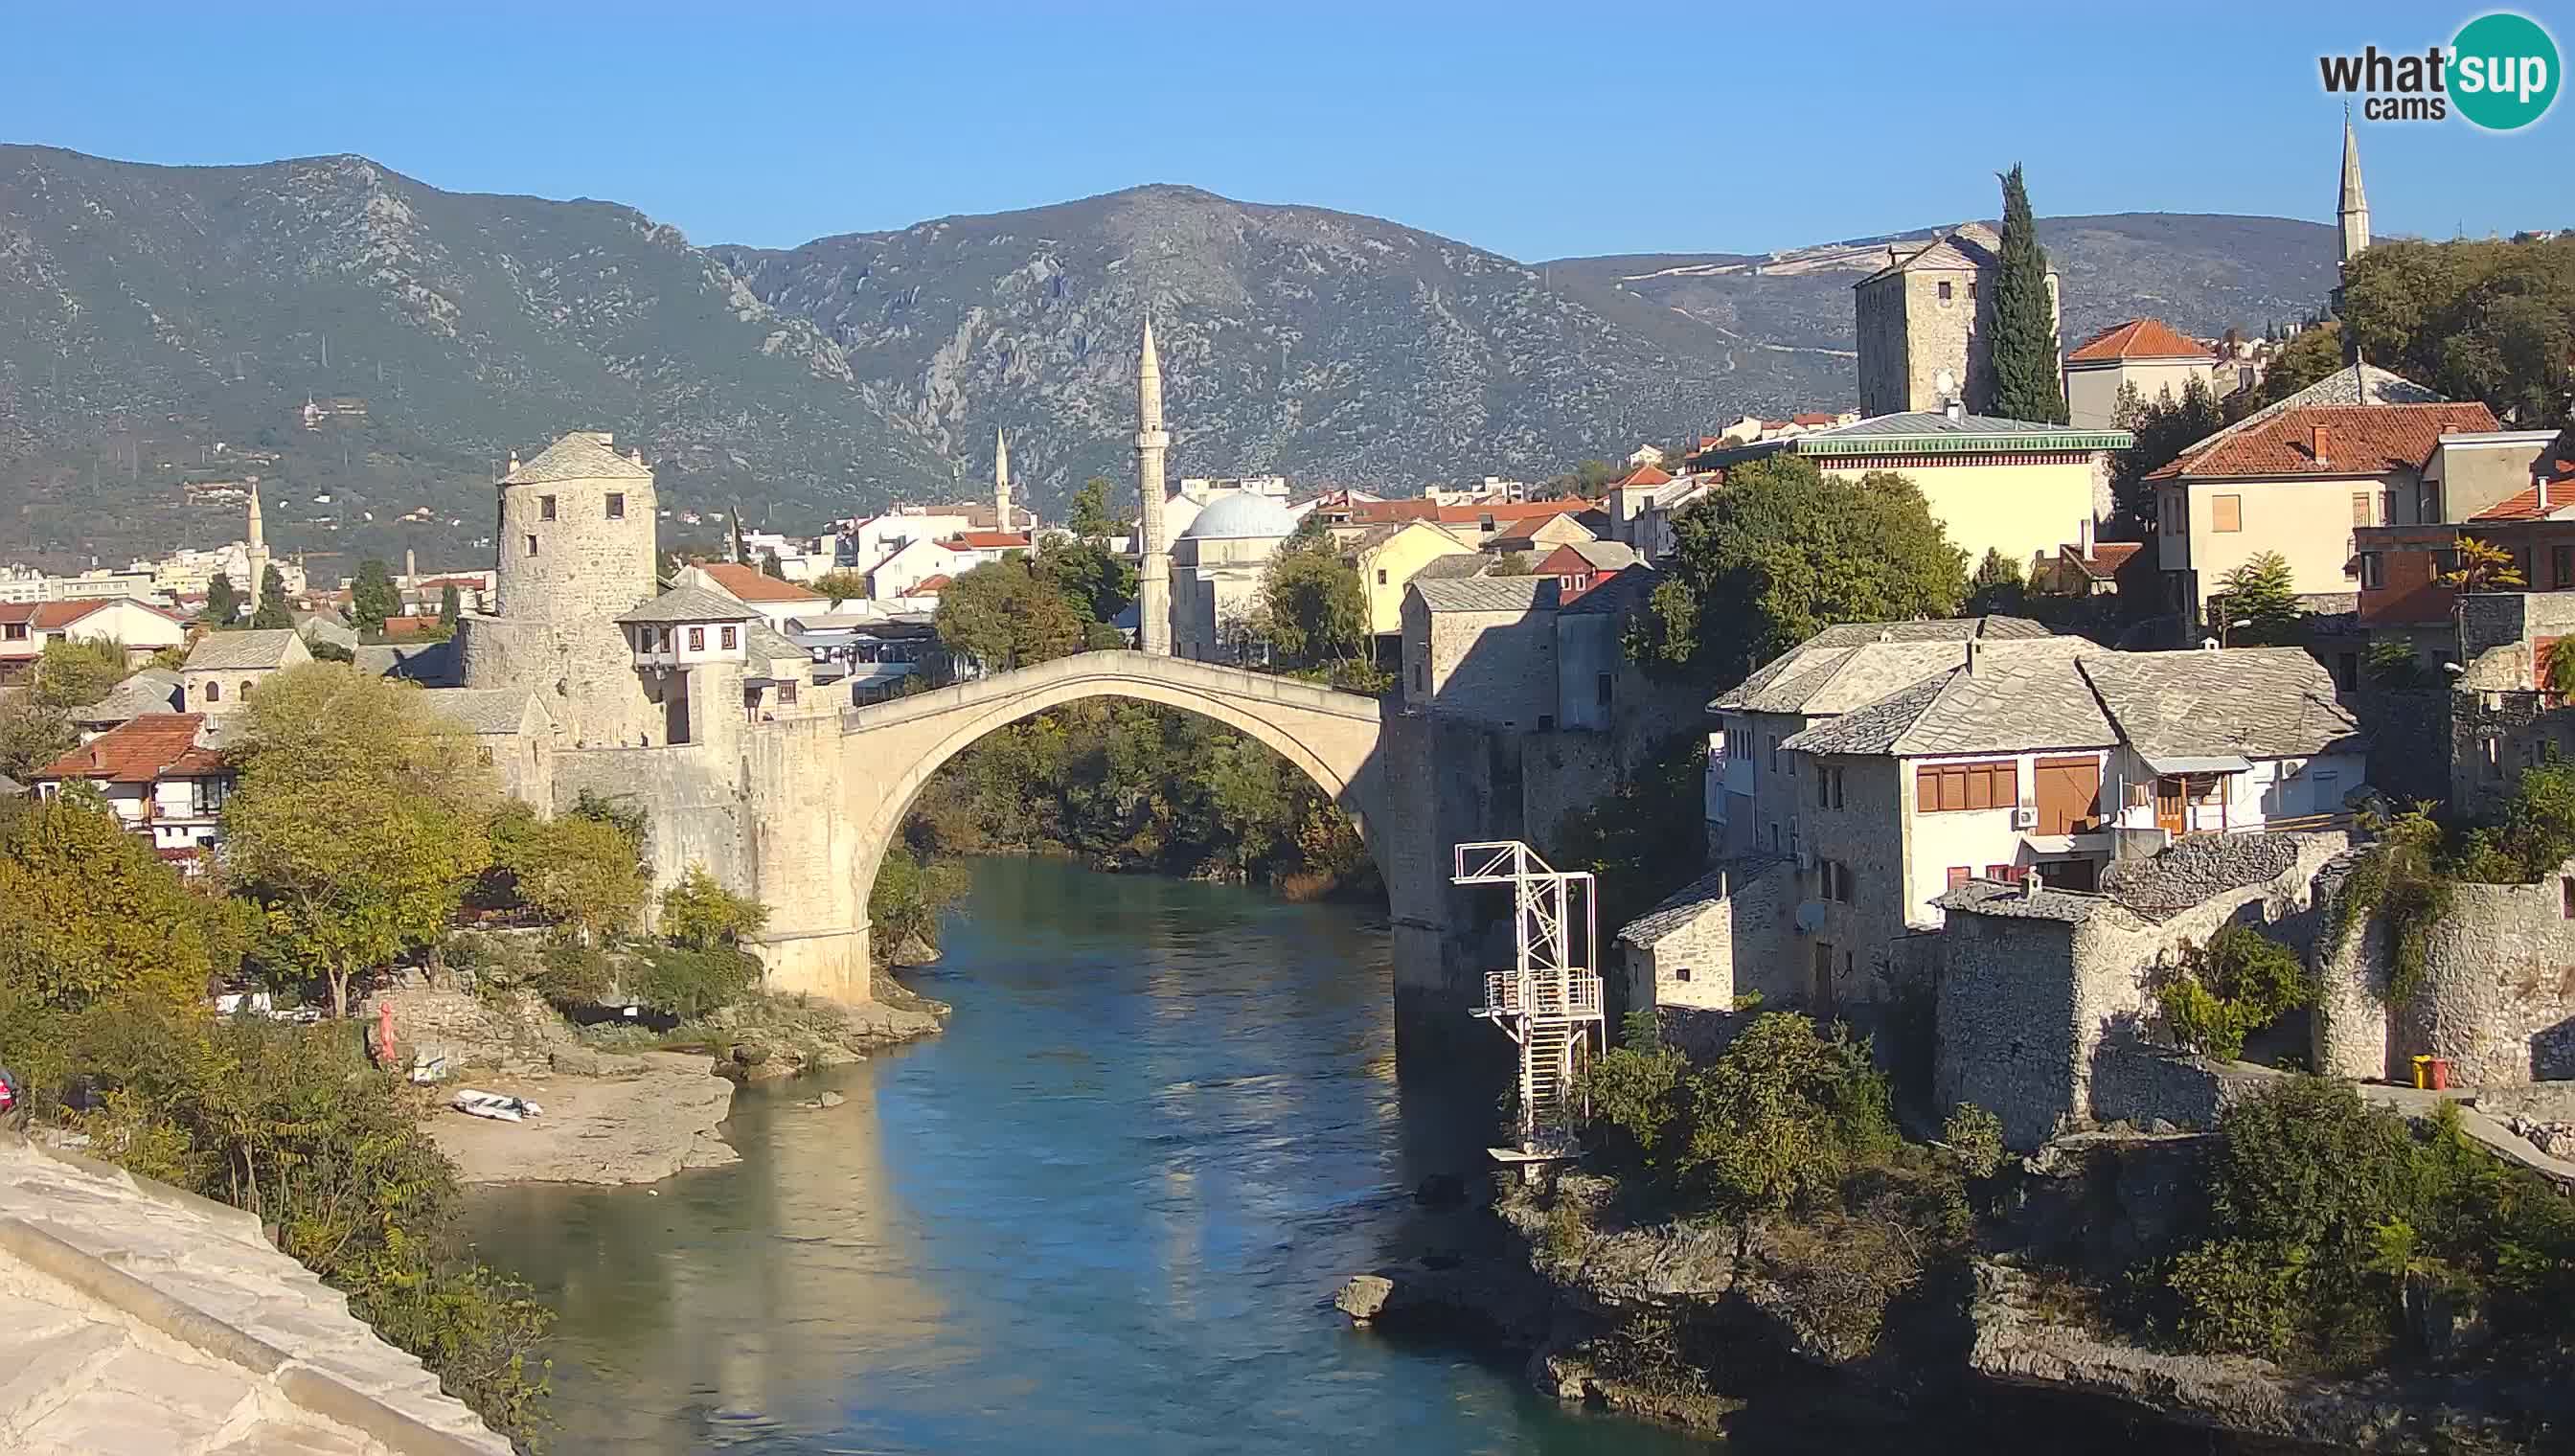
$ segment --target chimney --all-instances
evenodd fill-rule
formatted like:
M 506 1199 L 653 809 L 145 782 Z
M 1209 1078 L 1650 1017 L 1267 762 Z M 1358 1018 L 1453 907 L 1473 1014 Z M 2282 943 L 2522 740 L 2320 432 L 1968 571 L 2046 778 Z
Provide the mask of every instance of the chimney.
M 1944 407 L 1944 412 L 1947 419 L 1954 423 L 1962 421 L 1964 413 L 1962 401 L 1952 396 L 1946 403 Z
M 2330 448 L 2328 427 L 2322 423 L 2313 428 L 2312 451 L 2314 459 L 2320 465 L 2330 465 Z
M 2543 516 L 2551 509 L 2550 500 L 2550 481 L 2546 473 L 2535 476 L 2534 481 L 2537 511 Z
M 1973 677 L 1976 673 L 1980 651 L 1980 643 L 1972 637 L 1965 640 L 1965 653 L 1964 664 L 1967 675 Z
M 2088 561 L 2094 555 L 2094 520 L 2087 514 L 2078 523 L 2078 544 L 2080 557 Z
M 2037 867 L 2033 865 L 2024 874 L 2021 885 L 2023 899 L 2035 900 L 2044 888 L 2042 877 Z

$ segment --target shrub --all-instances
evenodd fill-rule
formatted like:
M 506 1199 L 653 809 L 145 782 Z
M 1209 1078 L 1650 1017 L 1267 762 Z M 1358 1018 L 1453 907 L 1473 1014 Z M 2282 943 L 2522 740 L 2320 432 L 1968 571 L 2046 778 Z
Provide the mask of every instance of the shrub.
M 1960 1102 L 1955 1106 L 1944 1124 L 1942 1139 L 1963 1176 L 1973 1179 L 1990 1178 L 2001 1166 L 2006 1156 L 1999 1117 L 1975 1103 Z
M 652 946 L 644 948 L 626 968 L 623 994 L 633 1002 L 683 1020 L 699 1017 L 741 1000 L 759 980 L 761 962 L 746 953 L 721 945 L 698 950 L 680 946 Z
M 1679 1051 L 1659 1045 L 1659 1033 L 1652 1011 L 1639 1010 L 1628 1016 L 1621 1043 L 1585 1068 L 1580 1089 L 1591 1110 L 1588 1130 L 1605 1168 L 1617 1174 L 1667 1175 L 1685 1139 L 1681 1120 L 1686 1062 Z
M 541 955 L 541 968 L 533 979 L 533 988 L 551 1004 L 561 1009 L 602 1004 L 614 990 L 615 974 L 609 955 L 599 948 L 575 943 L 550 944 Z
M 1683 1157 L 1683 1175 L 1724 1207 L 1740 1212 L 1782 1211 L 1837 1187 L 1856 1160 L 1889 1152 L 1897 1142 L 1888 1088 L 1870 1063 L 1868 1048 L 1839 1027 L 1826 1039 L 1803 1015 L 1777 1012 L 1761 1014 L 1690 1087 L 1692 1123 Z
M 2305 967 L 2292 950 L 2246 925 L 2223 926 L 2203 944 L 2184 943 L 2181 965 L 2156 991 L 2168 1032 L 2178 1044 L 2224 1061 L 2240 1057 L 2246 1036 L 2311 1000 Z
M 768 906 L 727 890 L 701 865 L 692 865 L 681 880 L 663 893 L 659 930 L 673 945 L 701 951 L 738 942 L 745 935 L 755 934 L 767 922 Z

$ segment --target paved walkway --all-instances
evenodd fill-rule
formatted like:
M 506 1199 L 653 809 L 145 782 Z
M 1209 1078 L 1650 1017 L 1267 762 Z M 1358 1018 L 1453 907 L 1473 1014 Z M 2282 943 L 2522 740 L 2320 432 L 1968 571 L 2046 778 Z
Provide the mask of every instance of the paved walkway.
M 2438 1090 L 2362 1082 L 2357 1089 L 2365 1101 L 2390 1107 L 2410 1117 L 2429 1118 L 2443 1100 L 2461 1103 L 2461 1130 L 2507 1160 L 2535 1170 L 2566 1187 L 2575 1188 L 2575 1162 L 2542 1153 L 2533 1143 L 2513 1132 L 2500 1120 L 2479 1110 L 2474 1106 L 2477 1094 L 2474 1088 Z
M 512 1447 L 452 1397 L 416 1359 L 380 1341 L 337 1293 L 267 1242 L 251 1216 L 89 1160 L 44 1149 L 15 1134 L 0 1134 L 0 1451 L 31 1456 L 506 1456 Z

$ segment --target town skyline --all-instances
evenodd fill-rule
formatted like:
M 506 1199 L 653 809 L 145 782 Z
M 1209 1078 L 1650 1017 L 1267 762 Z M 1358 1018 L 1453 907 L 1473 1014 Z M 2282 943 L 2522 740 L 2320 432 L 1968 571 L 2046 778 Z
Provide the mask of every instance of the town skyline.
M 1989 77 L 2069 64 L 2115 37 L 2087 17 L 1969 37 L 1850 42 L 1832 53 L 1835 104 L 1814 106 L 1807 63 L 1731 66 L 1714 79 L 1633 74 L 1627 38 L 1686 23 L 1678 13 L 1641 9 L 1595 20 L 1578 36 L 1529 12 L 1492 17 L 1462 36 L 1416 16 L 1369 16 L 1370 47 L 1341 44 L 1351 28 L 1313 20 L 1289 31 L 1220 18 L 1177 28 L 1151 10 L 1058 22 L 1002 7 L 970 19 L 810 16 L 792 20 L 799 56 L 903 53 L 907 66 L 858 86 L 782 73 L 775 45 L 710 50 L 671 12 L 644 10 L 605 51 L 595 76 L 553 74 L 554 57 L 603 44 L 576 11 L 492 30 L 376 32 L 417 59 L 390 75 L 330 63 L 365 17 L 299 27 L 287 15 L 215 23 L 174 11 L 114 43 L 117 67 L 76 77 L 45 58 L 107 46 L 88 16 L 31 19 L 15 56 L 0 63 L 0 137 L 161 165 L 242 165 L 300 156 L 358 154 L 447 190 L 623 201 L 703 244 L 788 248 L 817 238 L 1017 211 L 1166 181 L 1249 202 L 1314 206 L 1385 219 L 1532 263 L 1570 257 L 1667 252 L 1757 253 L 1941 225 L 1990 214 L 1989 160 L 2007 155 L 2027 165 L 2042 216 L 2181 211 L 2330 220 L 2332 198 L 2278 159 L 2340 128 L 2342 108 L 2318 86 L 2315 54 L 2370 43 L 2409 48 L 2428 22 L 2393 6 L 2354 6 L 2315 16 L 2186 9 L 2148 34 L 2115 36 L 2123 75 L 2190 75 L 2192 94 L 2067 127 L 2067 86 L 1992 87 Z M 2515 179 L 2565 170 L 2575 151 L 2562 121 L 2501 135 L 2453 122 L 2361 124 L 2383 234 L 2440 238 L 2550 226 Z M 1938 155 L 1973 154 L 1979 165 L 1874 166 L 1892 136 L 1914 157 L 1927 118 Z M 1759 122 L 1757 149 L 1711 139 L 1708 111 Z M 691 106 L 635 105 L 684 67 Z M 242 109 L 226 102 L 247 79 L 281 104 Z M 1596 80 L 1567 59 L 1587 37 L 1603 47 Z M 1199 103 L 1167 77 L 1217 77 Z M 1116 77 L 1067 89 L 1066 76 Z

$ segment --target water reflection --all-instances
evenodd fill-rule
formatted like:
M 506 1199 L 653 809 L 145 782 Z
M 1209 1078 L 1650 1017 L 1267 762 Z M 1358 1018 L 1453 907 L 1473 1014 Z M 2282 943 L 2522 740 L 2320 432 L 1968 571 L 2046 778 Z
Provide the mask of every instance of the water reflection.
M 1385 925 L 1348 907 L 1288 905 L 1243 889 L 1094 874 L 1054 862 L 988 861 L 925 989 L 959 1007 L 947 1035 L 857 1067 L 740 1097 L 728 1132 L 745 1160 L 641 1190 L 504 1189 L 476 1204 L 487 1257 L 527 1275 L 564 1314 L 556 1355 L 562 1451 L 1302 1453 L 1356 1442 L 1412 1451 L 1673 1452 L 1706 1448 L 1671 1434 L 1556 1412 L 1496 1367 L 1351 1331 L 1323 1305 L 1346 1272 L 1469 1237 L 1469 1217 L 1417 1208 L 1409 1191 L 1428 1172 L 1472 1171 L 1481 1100 L 1394 1081 Z M 796 1105 L 828 1087 L 850 1099 L 830 1110 Z

